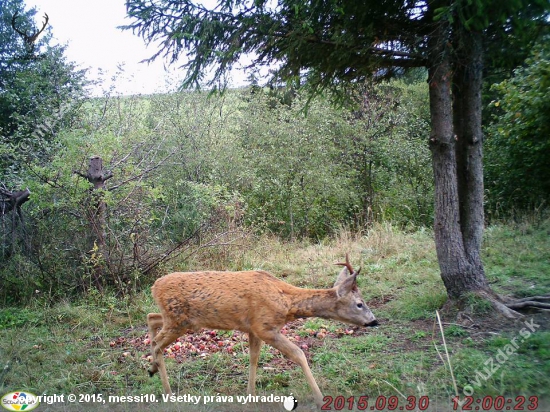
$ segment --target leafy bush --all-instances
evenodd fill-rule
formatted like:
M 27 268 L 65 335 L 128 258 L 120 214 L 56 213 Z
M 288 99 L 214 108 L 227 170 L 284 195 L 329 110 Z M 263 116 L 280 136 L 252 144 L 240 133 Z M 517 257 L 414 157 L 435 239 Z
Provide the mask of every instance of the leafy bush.
M 1 291 L 5 299 L 27 300 L 37 292 L 51 300 L 91 290 L 111 288 L 120 294 L 131 293 L 152 282 L 169 258 L 180 255 L 180 266 L 195 249 L 207 247 L 214 253 L 216 242 L 230 246 L 245 230 L 272 233 L 285 238 L 323 238 L 339 232 L 343 226 L 362 230 L 379 220 L 390 220 L 408 228 L 430 222 L 432 185 L 429 170 L 429 151 L 426 143 L 427 117 L 425 85 L 390 83 L 374 89 L 363 90 L 358 94 L 367 101 L 358 112 L 332 107 L 324 97 L 308 102 L 296 93 L 288 93 L 282 101 L 272 93 L 258 88 L 233 91 L 215 99 L 204 93 L 177 93 L 144 97 L 106 96 L 88 101 L 76 111 L 77 123 L 60 131 L 56 139 L 56 150 L 46 162 L 29 162 L 24 183 L 31 189 L 32 199 L 25 206 L 27 240 L 0 269 L 0 278 L 9 286 Z M 95 185 L 88 175 L 91 157 L 102 158 L 104 187 Z
M 513 210 L 523 210 L 545 204 L 550 200 L 550 164 L 547 157 L 550 152 L 550 81 L 550 38 L 547 36 L 535 47 L 523 66 L 515 70 L 513 77 L 492 86 L 498 97 L 490 104 L 495 112 L 493 123 L 489 126 L 486 147 L 486 181 L 491 209 L 506 214 Z

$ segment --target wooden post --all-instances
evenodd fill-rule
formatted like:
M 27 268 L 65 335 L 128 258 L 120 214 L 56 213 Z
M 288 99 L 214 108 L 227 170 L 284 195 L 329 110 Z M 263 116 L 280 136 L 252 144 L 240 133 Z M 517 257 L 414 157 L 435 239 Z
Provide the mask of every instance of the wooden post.
M 106 221 L 107 207 L 104 198 L 105 182 L 114 176 L 112 172 L 103 168 L 103 163 L 102 158 L 98 156 L 90 157 L 88 170 L 85 174 L 78 172 L 74 172 L 87 179 L 93 186 L 91 195 L 92 199 L 91 207 L 86 211 L 90 229 L 90 249 L 96 253 L 93 270 L 94 280 L 95 285 L 100 291 L 102 288 L 102 278 L 104 274 L 105 265 L 109 263 L 109 251 L 107 245 Z

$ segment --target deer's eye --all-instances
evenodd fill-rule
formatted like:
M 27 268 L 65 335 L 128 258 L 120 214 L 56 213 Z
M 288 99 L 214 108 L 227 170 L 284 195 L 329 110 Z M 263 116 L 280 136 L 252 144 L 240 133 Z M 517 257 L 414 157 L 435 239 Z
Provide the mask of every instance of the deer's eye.
M 361 309 L 363 306 L 363 304 L 362 303 L 358 303 L 357 306 L 357 308 Z

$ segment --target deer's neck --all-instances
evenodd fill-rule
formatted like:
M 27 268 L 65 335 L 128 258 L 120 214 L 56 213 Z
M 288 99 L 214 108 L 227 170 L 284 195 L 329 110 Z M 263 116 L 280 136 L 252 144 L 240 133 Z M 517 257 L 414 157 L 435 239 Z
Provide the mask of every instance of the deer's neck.
M 299 318 L 317 317 L 326 318 L 334 318 L 335 310 L 336 292 L 331 289 L 303 289 L 297 288 L 290 295 L 291 306 L 287 316 L 287 322 Z

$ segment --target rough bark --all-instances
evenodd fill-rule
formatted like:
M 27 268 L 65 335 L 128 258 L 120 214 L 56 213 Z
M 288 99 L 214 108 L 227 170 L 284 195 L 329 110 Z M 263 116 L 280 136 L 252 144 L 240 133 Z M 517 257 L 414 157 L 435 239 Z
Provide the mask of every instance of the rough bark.
M 456 42 L 455 59 L 453 82 L 453 112 L 454 128 L 457 139 L 456 149 L 458 186 L 461 228 L 467 259 L 474 268 L 477 278 L 487 286 L 480 254 L 484 224 L 484 208 L 483 204 L 484 194 L 482 154 L 482 99 L 481 95 L 483 62 L 482 37 L 479 33 L 459 29 L 460 37 Z
M 464 226 L 462 220 L 459 179 L 462 182 L 457 165 L 457 137 L 453 128 L 453 105 L 451 87 L 453 77 L 452 52 L 446 33 L 450 32 L 446 22 L 440 22 L 435 30 L 440 32 L 433 35 L 430 46 L 429 89 L 432 130 L 430 137 L 435 185 L 435 213 L 434 230 L 437 254 L 443 281 L 450 299 L 459 299 L 470 291 L 484 290 L 487 286 L 480 259 L 475 265 L 469 260 L 464 238 L 472 235 L 475 240 L 479 234 L 479 227 L 463 233 Z M 478 258 L 480 242 L 476 246 Z M 464 103 L 456 102 L 455 107 Z M 471 205 L 466 202 L 465 207 Z M 462 131 L 462 121 L 460 125 Z

